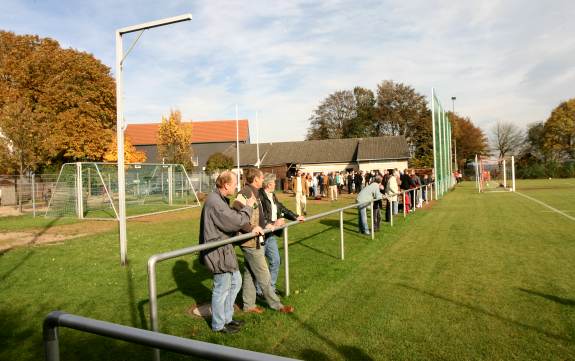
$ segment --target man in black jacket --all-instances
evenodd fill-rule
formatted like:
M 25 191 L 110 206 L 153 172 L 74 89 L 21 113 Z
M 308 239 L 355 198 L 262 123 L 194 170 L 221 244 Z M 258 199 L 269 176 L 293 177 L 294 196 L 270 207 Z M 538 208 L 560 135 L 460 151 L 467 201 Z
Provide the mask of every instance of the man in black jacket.
M 275 188 L 275 183 L 276 175 L 268 173 L 264 177 L 263 186 L 259 191 L 262 208 L 266 226 L 267 229 L 272 229 L 283 226 L 285 222 L 284 218 L 293 221 L 297 220 L 302 222 L 306 219 L 302 216 L 298 216 L 293 212 L 286 208 L 283 204 L 279 202 L 274 192 Z M 265 240 L 265 255 L 268 261 L 272 288 L 277 294 L 276 283 L 279 271 L 281 261 L 277 241 L 277 237 L 282 237 L 283 228 L 267 234 Z M 258 294 L 261 294 L 261 288 L 258 284 L 257 288 Z

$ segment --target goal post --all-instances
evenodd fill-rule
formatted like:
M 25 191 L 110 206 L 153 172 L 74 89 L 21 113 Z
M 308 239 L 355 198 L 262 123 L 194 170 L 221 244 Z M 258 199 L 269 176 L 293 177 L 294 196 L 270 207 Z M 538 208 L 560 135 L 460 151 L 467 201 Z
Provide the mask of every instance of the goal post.
M 476 186 L 479 192 L 495 192 L 507 191 L 514 192 L 516 189 L 515 174 L 515 163 L 514 156 L 491 159 L 483 156 L 475 155 Z

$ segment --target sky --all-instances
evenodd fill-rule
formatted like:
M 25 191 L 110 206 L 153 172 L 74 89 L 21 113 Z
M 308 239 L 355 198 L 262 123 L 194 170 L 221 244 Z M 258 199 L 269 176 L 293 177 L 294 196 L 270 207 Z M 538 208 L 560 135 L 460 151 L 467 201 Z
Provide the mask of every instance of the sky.
M 429 98 L 434 87 L 446 111 L 452 108 L 451 96 L 455 96 L 455 113 L 469 117 L 488 134 L 497 121 L 511 122 L 522 128 L 539 121 L 545 121 L 558 104 L 575 96 L 575 0 L 521 1 L 418 1 L 269 1 L 97 0 L 0 0 L 0 29 L 22 34 L 34 34 L 55 39 L 64 47 L 91 53 L 115 72 L 115 29 L 190 12 L 194 20 L 145 31 L 125 61 L 123 70 L 125 118 L 128 123 L 157 123 L 173 109 L 179 109 L 186 121 L 234 119 L 237 103 L 240 118 L 249 118 L 251 139 L 254 143 L 258 132 L 260 142 L 304 140 L 313 110 L 331 93 L 360 86 L 375 90 L 382 81 L 391 80 L 409 85 Z M 138 34 L 124 35 L 124 50 L 128 49 Z M 256 111 L 259 125 L 256 132 Z

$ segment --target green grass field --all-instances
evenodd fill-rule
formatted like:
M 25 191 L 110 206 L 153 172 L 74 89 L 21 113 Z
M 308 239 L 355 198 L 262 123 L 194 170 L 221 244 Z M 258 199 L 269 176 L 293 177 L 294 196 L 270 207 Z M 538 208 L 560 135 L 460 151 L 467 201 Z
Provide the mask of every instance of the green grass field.
M 189 306 L 210 300 L 211 277 L 193 255 L 161 263 L 158 267 L 158 281 L 160 328 L 162 332 L 214 343 L 309 360 L 575 360 L 575 221 L 518 194 L 506 193 L 477 194 L 471 181 L 462 184 L 430 208 L 396 220 L 395 227 L 383 226 L 374 240 L 358 234 L 356 210 L 345 212 L 346 261 L 339 260 L 338 216 L 302 224 L 290 230 L 290 262 L 292 295 L 283 301 L 296 307 L 294 315 L 279 314 L 269 309 L 262 315 L 236 315 L 248 322 L 240 334 L 234 335 L 213 334 L 206 320 L 187 316 Z M 149 327 L 146 261 L 153 254 L 197 244 L 199 208 L 159 217 L 129 222 L 129 267 L 119 267 L 117 232 L 110 231 L 57 244 L 15 249 L 0 256 L 0 360 L 36 360 L 42 358 L 41 325 L 45 314 L 56 309 L 84 316 L 142 328 Z M 61 329 L 62 360 L 123 360 L 152 358 L 149 349 L 70 330 Z M 516 190 L 575 217 L 575 179 L 518 181 Z M 328 201 L 309 202 L 309 213 L 313 214 L 350 203 L 352 198 L 333 204 Z M 28 221 L 0 220 L 0 230 L 23 229 L 34 226 Z M 179 355 L 163 353 L 163 360 L 188 359 Z M 286 197 L 284 203 L 294 209 L 294 198 Z

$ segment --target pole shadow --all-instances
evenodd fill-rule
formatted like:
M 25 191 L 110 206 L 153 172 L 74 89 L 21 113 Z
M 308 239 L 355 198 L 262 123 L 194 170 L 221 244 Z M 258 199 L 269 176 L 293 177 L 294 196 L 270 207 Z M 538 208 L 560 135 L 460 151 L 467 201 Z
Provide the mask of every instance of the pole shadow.
M 571 299 L 564 298 L 553 295 L 543 293 L 522 288 L 517 288 L 521 291 L 532 295 L 538 296 L 545 299 L 558 303 L 562 305 L 571 306 L 575 306 L 575 300 Z
M 211 289 L 202 284 L 204 280 L 212 279 L 212 276 L 200 263 L 199 257 L 196 257 L 193 262 L 193 266 L 191 270 L 188 262 L 183 260 L 177 260 L 172 268 L 172 275 L 176 283 L 177 287 L 173 289 L 157 295 L 158 301 L 162 298 L 179 292 L 186 296 L 193 298 L 197 305 L 211 301 Z M 145 307 L 149 303 L 149 299 L 145 299 L 138 302 L 137 306 L 140 320 L 141 328 L 148 329 Z
M 0 281 L 2 281 L 9 277 L 10 275 L 27 262 L 30 257 L 35 253 L 34 250 L 30 250 L 15 266 L 0 277 Z M 35 245 L 38 239 L 44 234 L 51 228 L 52 228 L 57 221 L 63 217 L 58 217 L 53 219 L 35 235 L 33 239 L 24 246 L 28 246 Z M 13 249 L 13 247 L 0 252 L 0 256 L 1 256 Z
M 532 331 L 551 338 L 562 341 L 572 343 L 573 339 L 549 332 L 533 326 L 522 323 L 512 319 L 501 316 L 495 313 L 473 305 L 466 304 L 462 302 L 450 299 L 444 296 L 423 290 L 404 284 L 398 283 L 394 283 L 394 285 L 408 289 L 452 304 L 469 310 L 478 313 L 494 318 L 498 320 L 522 329 Z
M 291 314 L 290 317 L 298 322 L 302 328 L 313 334 L 316 337 L 340 354 L 345 360 L 352 361 L 374 361 L 374 359 L 363 350 L 355 346 L 339 345 L 329 339 L 323 335 L 317 330 L 314 327 L 303 321 L 295 314 Z M 310 349 L 305 349 L 299 354 L 303 359 L 313 361 L 317 360 L 322 361 L 331 359 L 328 356 L 321 352 Z

